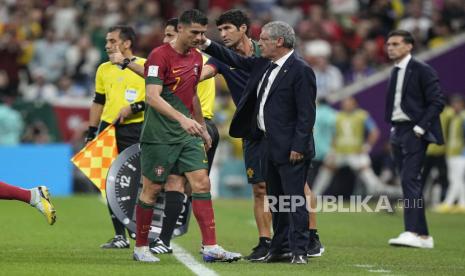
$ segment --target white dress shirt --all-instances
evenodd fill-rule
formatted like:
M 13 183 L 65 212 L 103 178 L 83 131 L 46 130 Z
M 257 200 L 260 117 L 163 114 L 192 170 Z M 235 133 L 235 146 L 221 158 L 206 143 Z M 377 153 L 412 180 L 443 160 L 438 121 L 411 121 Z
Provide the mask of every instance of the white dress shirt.
M 411 121 L 407 114 L 404 113 L 401 107 L 402 91 L 407 66 L 412 57 L 409 53 L 406 57 L 404 57 L 398 64 L 394 65 L 399 68 L 396 85 L 392 117 L 391 120 L 395 122 Z M 425 130 L 417 125 L 415 125 L 413 129 L 416 134 L 422 136 L 425 132 Z
M 392 116 L 392 121 L 398 121 L 396 122 L 405 121 L 410 121 L 411 119 L 405 114 L 401 108 L 402 91 L 404 79 L 405 77 L 406 68 L 411 58 L 410 54 L 405 57 L 397 64 L 396 63 L 395 67 L 399 68 L 396 85 L 395 92 L 394 102 Z
M 267 85 L 265 88 L 259 108 L 259 112 L 257 116 L 257 121 L 259 129 L 265 132 L 266 131 L 265 127 L 264 118 L 264 106 L 265 104 L 270 91 L 270 89 L 277 75 L 282 67 L 286 61 L 292 54 L 295 50 L 291 50 L 291 51 L 273 63 L 277 65 L 270 74 Z M 261 80 L 257 88 L 257 97 L 263 82 L 264 76 L 265 76 L 267 71 L 265 71 L 264 75 Z M 256 99 L 259 100 L 261 99 Z

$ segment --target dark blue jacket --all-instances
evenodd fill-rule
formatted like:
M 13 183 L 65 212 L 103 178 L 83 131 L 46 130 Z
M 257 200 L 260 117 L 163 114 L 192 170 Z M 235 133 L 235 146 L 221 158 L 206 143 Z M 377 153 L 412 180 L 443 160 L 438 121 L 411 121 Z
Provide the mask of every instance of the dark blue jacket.
M 288 163 L 291 150 L 304 154 L 305 159 L 311 159 L 314 155 L 313 128 L 315 120 L 316 81 L 314 72 L 304 60 L 297 56 L 294 51 L 281 68 L 272 85 L 264 107 L 264 119 L 269 158 L 279 164 Z M 258 128 L 257 121 L 257 88 L 259 83 L 270 63 L 269 59 L 258 57 L 247 57 L 241 56 L 229 49 L 216 43 L 212 42 L 205 52 L 227 64 L 250 72 L 250 76 L 241 99 L 238 105 L 231 124 L 229 133 L 232 137 L 254 139 L 260 139 L 261 132 Z
M 401 106 L 402 110 L 412 121 L 416 125 L 425 130 L 425 134 L 423 138 L 428 141 L 437 144 L 442 144 L 444 143 L 439 116 L 444 107 L 445 99 L 441 90 L 438 77 L 434 69 L 428 65 L 413 58 L 409 62 L 406 68 L 402 91 Z M 395 91 L 388 91 L 386 100 L 385 119 L 390 124 L 392 116 Z

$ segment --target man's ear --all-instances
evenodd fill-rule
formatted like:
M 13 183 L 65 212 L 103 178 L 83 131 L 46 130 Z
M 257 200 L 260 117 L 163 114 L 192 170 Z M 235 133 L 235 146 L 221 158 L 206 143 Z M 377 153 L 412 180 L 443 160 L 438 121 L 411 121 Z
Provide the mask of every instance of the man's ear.
M 276 42 L 276 46 L 279 47 L 283 47 L 284 43 L 284 38 L 282 37 L 278 37 L 280 38 L 277 38 Z
M 132 42 L 129 40 L 125 40 L 123 43 L 123 44 L 126 49 L 130 49 L 132 46 Z
M 248 29 L 247 30 L 247 25 L 246 24 L 242 24 L 239 28 L 239 32 L 240 31 L 244 33 L 247 33 Z

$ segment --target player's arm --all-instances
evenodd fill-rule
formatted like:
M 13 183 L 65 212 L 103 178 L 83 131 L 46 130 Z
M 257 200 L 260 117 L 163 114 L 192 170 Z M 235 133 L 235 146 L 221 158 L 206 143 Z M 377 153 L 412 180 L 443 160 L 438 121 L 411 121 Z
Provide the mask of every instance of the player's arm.
M 214 66 L 207 64 L 205 64 L 202 69 L 202 70 L 199 81 L 202 81 L 216 76 L 217 72 L 216 68 Z
M 92 140 L 96 137 L 101 116 L 102 115 L 105 102 L 105 94 L 103 94 L 96 92 L 95 95 L 93 102 L 90 108 L 89 119 L 89 126 L 85 140 L 86 143 L 91 141 Z
M 134 62 L 132 62 L 124 57 L 122 53 L 118 51 L 115 52 L 109 55 L 109 59 L 112 64 L 114 64 L 122 66 L 129 69 L 135 73 L 143 78 L 144 78 L 144 67 L 141 65 Z
M 146 84 L 146 103 L 157 111 L 161 114 L 167 117 L 180 123 L 181 127 L 187 132 L 192 135 L 201 136 L 203 131 L 202 126 L 197 122 L 187 117 L 183 114 L 174 108 L 160 96 L 164 86 L 157 84 Z
M 106 96 L 104 86 L 102 66 L 99 66 L 96 72 L 95 81 L 95 95 L 92 104 L 90 108 L 89 117 L 89 127 L 85 139 L 86 143 L 92 140 L 96 137 L 98 130 L 98 126 L 100 122 L 106 100 Z
M 368 133 L 367 138 L 367 142 L 364 146 L 364 151 L 369 153 L 378 140 L 380 135 L 380 132 L 374 121 L 371 117 L 368 117 L 365 121 L 365 129 L 366 129 Z
M 194 120 L 198 122 L 202 127 L 202 136 L 201 136 L 205 144 L 205 150 L 207 151 L 211 148 L 212 140 L 207 130 L 207 127 L 204 119 L 200 102 L 198 95 L 196 93 L 193 98 L 193 112 Z

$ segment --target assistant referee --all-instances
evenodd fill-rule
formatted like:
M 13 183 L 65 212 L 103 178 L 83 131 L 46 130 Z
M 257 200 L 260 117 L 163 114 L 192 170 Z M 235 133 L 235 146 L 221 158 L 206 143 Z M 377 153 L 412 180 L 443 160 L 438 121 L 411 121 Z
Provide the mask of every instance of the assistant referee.
M 106 42 L 105 49 L 110 58 L 113 53 L 121 53 L 124 57 L 124 61 L 120 64 L 116 65 L 109 62 L 102 63 L 97 69 L 95 82 L 95 96 L 90 111 L 89 127 L 86 142 L 93 140 L 97 134 L 113 122 L 117 122 L 116 127 L 116 134 L 117 148 L 119 153 L 128 147 L 139 142 L 142 124 L 144 117 L 145 83 L 144 79 L 126 67 L 136 64 L 144 66 L 145 59 L 134 56 L 132 50 L 135 44 L 136 35 L 134 31 L 130 26 L 118 25 L 110 28 L 106 36 Z M 101 247 L 106 249 L 115 248 L 129 248 L 130 244 L 126 236 L 124 225 L 118 220 L 109 206 L 109 210 L 115 231 L 115 236 L 106 243 L 102 244 Z

